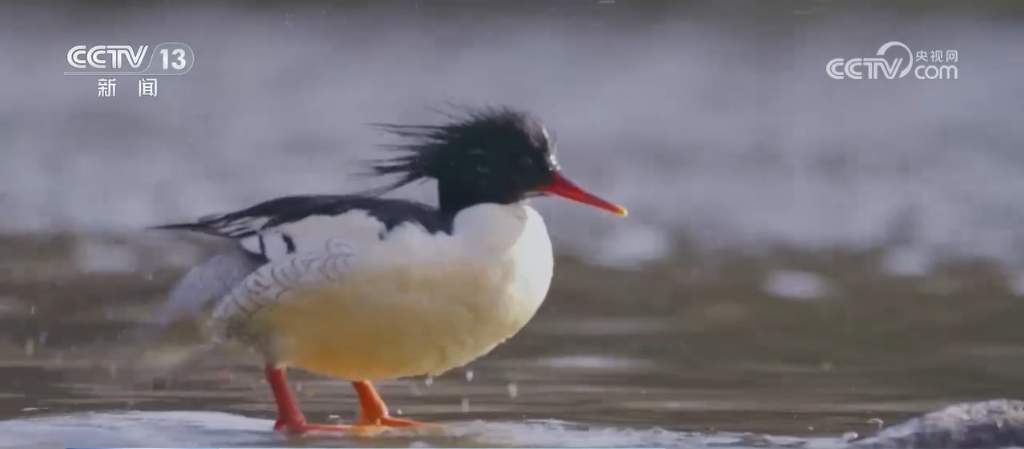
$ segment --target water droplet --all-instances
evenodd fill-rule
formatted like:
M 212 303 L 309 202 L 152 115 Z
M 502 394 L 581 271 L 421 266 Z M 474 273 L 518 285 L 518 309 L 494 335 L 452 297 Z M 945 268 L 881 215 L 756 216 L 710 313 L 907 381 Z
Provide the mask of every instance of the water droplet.
M 461 404 L 461 408 L 463 413 L 468 413 L 470 410 L 470 403 L 468 398 L 462 398 Z
M 424 381 L 424 385 L 428 387 L 432 386 L 434 382 L 434 380 L 433 376 L 427 376 Z
M 880 431 L 883 428 L 885 424 L 883 420 L 877 417 L 873 417 L 875 418 L 871 418 L 866 421 L 869 424 L 873 424 L 877 426 Z
M 472 382 L 474 378 L 474 371 L 472 370 L 467 370 L 465 373 L 465 377 L 467 382 Z
M 403 412 L 400 408 L 395 411 L 395 414 L 399 416 L 403 415 Z
M 847 432 L 842 434 L 841 439 L 848 442 L 857 439 L 860 435 L 856 432 L 854 432 L 850 431 L 852 432 Z
M 517 383 L 513 382 L 510 382 L 507 386 L 507 391 L 509 398 L 516 398 L 518 395 L 518 388 Z

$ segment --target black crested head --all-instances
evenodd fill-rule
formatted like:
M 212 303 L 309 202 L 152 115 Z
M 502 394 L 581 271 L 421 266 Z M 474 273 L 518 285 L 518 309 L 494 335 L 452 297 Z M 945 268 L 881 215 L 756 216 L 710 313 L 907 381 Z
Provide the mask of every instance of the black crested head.
M 449 114 L 451 122 L 438 125 L 413 125 L 379 124 L 381 128 L 401 137 L 408 139 L 409 143 L 390 146 L 401 154 L 397 157 L 377 161 L 372 168 L 376 175 L 395 175 L 400 178 L 389 188 L 396 188 L 428 178 L 437 179 L 441 211 L 453 214 L 466 207 L 482 203 L 508 204 L 522 200 L 553 182 L 558 170 L 554 147 L 545 129 L 538 120 L 524 112 L 503 107 L 465 110 L 458 114 Z

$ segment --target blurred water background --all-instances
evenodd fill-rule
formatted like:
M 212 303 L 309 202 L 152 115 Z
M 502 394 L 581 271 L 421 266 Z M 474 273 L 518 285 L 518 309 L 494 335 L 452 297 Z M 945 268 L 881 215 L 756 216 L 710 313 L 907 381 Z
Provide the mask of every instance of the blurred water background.
M 680 236 L 703 245 L 747 247 L 780 242 L 809 248 L 889 246 L 914 253 L 927 262 L 946 254 L 993 257 L 1019 264 L 1024 218 L 1016 201 L 1022 189 L 1022 72 L 1024 40 L 1020 17 L 994 7 L 927 8 L 899 13 L 816 1 L 757 7 L 752 4 L 635 6 L 615 3 L 559 2 L 520 8 L 447 2 L 375 6 L 368 2 L 255 7 L 143 5 L 128 2 L 66 8 L 5 6 L 0 49 L 8 61 L 0 70 L 5 88 L 0 120 L 2 231 L 129 229 L 247 205 L 272 196 L 294 193 L 354 191 L 374 183 L 351 175 L 389 139 L 366 124 L 380 121 L 430 123 L 442 118 L 430 111 L 449 102 L 472 105 L 507 104 L 535 112 L 556 135 L 566 169 L 588 186 L 630 205 L 633 215 L 628 222 L 606 220 L 585 209 L 564 207 L 549 215 L 557 240 L 601 259 L 633 261 L 658 258 Z M 195 69 L 186 76 L 163 78 L 158 99 L 137 98 L 133 76 L 123 79 L 119 98 L 97 99 L 95 77 L 64 77 L 66 48 L 79 43 L 154 43 L 173 40 L 189 42 L 199 55 Z M 960 80 L 836 81 L 825 76 L 824 62 L 837 57 L 871 56 L 887 40 L 900 40 L 914 49 L 955 49 L 960 53 Z
M 581 185 L 630 207 L 625 221 L 550 199 L 537 200 L 561 256 L 550 301 L 523 335 L 478 363 L 476 381 L 455 372 L 427 390 L 416 380 L 385 388 L 409 414 L 432 420 L 551 418 L 608 426 L 811 435 L 872 432 L 878 425 L 954 401 L 1019 396 L 1024 385 L 1024 347 L 1019 323 L 1024 309 L 1024 126 L 1024 12 L 1018 2 L 561 2 L 506 4 L 467 2 L 342 2 L 240 5 L 121 2 L 5 3 L 0 11 L 0 287 L 0 417 L 15 418 L 94 410 L 220 410 L 270 418 L 269 400 L 245 357 L 224 359 L 173 382 L 139 387 L 120 379 L 112 356 L 183 268 L 207 255 L 209 242 L 141 231 L 146 226 L 240 208 L 277 195 L 357 191 L 382 182 L 355 175 L 389 138 L 366 124 L 372 122 L 435 123 L 444 104 L 516 106 L 542 117 L 558 141 L 562 165 Z M 95 76 L 64 76 L 66 51 L 76 44 L 188 42 L 198 59 L 188 75 L 160 78 L 158 98 L 138 98 L 133 77 L 121 77 L 116 98 L 97 98 Z M 959 80 L 836 81 L 825 76 L 825 63 L 832 58 L 867 57 L 891 39 L 917 50 L 956 49 Z M 319 418 L 352 406 L 343 384 L 326 382 L 304 398 Z M 430 185 L 395 193 L 433 203 Z

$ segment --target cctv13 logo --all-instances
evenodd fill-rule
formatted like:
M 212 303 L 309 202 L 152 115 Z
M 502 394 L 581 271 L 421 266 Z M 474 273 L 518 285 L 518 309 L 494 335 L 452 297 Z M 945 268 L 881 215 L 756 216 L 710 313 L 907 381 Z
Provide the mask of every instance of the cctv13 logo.
M 91 45 L 74 45 L 67 51 L 66 58 L 68 68 L 64 75 L 183 75 L 191 70 L 195 62 L 195 53 L 189 45 L 181 42 L 164 42 L 154 46 L 146 45 L 113 44 Z

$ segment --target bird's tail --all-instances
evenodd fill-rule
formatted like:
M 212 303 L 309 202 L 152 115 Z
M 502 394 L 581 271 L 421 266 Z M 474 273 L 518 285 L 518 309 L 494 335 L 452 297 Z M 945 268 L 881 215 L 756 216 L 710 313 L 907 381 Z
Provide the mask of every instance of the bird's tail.
M 218 344 L 212 342 L 206 324 L 210 312 L 225 295 L 260 265 L 260 261 L 239 249 L 234 249 L 228 252 L 217 255 L 186 273 L 172 290 L 167 301 L 157 313 L 154 320 L 139 327 L 132 335 L 137 343 L 118 359 L 127 361 L 126 371 L 136 378 L 148 378 L 175 374 L 183 368 L 217 353 Z
M 151 226 L 146 229 L 157 230 L 194 230 L 192 231 L 203 229 L 204 225 L 197 223 L 174 223 L 170 224 Z

